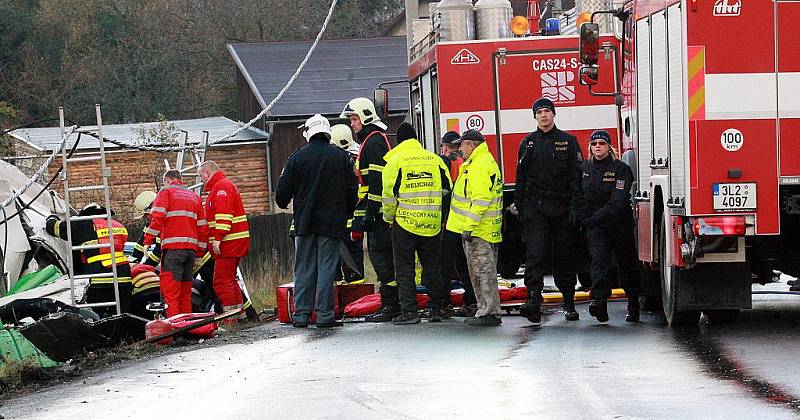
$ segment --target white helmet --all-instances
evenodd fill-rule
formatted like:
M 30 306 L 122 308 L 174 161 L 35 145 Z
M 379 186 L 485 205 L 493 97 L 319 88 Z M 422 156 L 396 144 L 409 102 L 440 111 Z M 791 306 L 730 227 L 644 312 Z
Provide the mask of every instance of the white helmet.
M 304 125 L 297 128 L 303 128 L 303 135 L 306 140 L 309 141 L 311 137 L 317 134 L 322 133 L 326 134 L 329 139 L 331 138 L 331 127 L 329 122 L 326 118 L 319 114 L 315 114 L 306 121 Z
M 358 115 L 363 125 L 373 124 L 385 130 L 388 128 L 380 119 L 375 109 L 373 102 L 367 98 L 359 97 L 348 102 L 341 114 L 339 118 L 348 118 L 352 115 Z
M 354 143 L 352 132 L 350 127 L 344 124 L 338 124 L 331 127 L 331 138 L 330 143 L 346 151 L 350 145 Z
M 139 219 L 148 213 L 149 209 L 154 201 L 157 195 L 154 191 L 144 191 L 135 198 L 134 204 L 134 218 Z

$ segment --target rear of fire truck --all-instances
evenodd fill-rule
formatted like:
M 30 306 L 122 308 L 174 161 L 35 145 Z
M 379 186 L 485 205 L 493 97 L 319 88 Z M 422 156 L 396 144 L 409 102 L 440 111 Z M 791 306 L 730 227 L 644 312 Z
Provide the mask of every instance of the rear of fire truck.
M 621 132 L 623 144 L 630 144 L 635 153 L 634 170 L 638 181 L 635 194 L 640 260 L 651 270 L 653 283 L 660 295 L 667 320 L 671 325 L 696 324 L 703 312 L 711 322 L 731 320 L 743 309 L 751 307 L 751 281 L 770 282 L 775 268 L 795 276 L 800 274 L 800 147 L 800 59 L 791 27 L 800 17 L 800 3 L 791 1 L 683 0 L 655 3 L 644 0 L 633 0 L 620 9 L 594 14 L 594 18 L 613 15 L 622 35 L 622 59 L 617 65 L 623 81 L 617 93 L 621 100 Z M 591 84 L 601 83 L 606 70 L 593 63 L 597 52 L 608 48 L 596 40 L 601 32 L 599 26 L 591 23 L 581 27 L 582 77 Z

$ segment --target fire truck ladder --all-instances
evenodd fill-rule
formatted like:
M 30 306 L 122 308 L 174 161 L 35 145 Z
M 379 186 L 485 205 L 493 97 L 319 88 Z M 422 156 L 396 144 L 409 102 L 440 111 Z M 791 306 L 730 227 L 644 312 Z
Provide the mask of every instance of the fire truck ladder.
M 68 157 L 69 149 L 66 142 L 62 142 L 62 162 L 63 168 L 61 175 L 64 191 L 64 200 L 67 206 L 65 218 L 67 241 L 70 245 L 72 251 L 99 250 L 108 248 L 111 255 L 111 271 L 107 273 L 81 274 L 76 275 L 74 269 L 73 252 L 67 253 L 67 262 L 71 293 L 71 302 L 73 306 L 93 308 L 98 307 L 115 307 L 118 316 L 121 312 L 119 285 L 116 252 L 124 252 L 115 249 L 109 185 L 112 170 L 107 166 L 104 142 L 101 110 L 99 104 L 95 105 L 97 126 L 92 129 L 80 129 L 86 133 L 90 133 L 99 140 L 99 151 L 95 155 L 76 157 Z M 72 193 L 83 192 L 88 191 L 103 191 L 103 206 L 106 212 L 102 216 L 106 219 L 109 230 L 108 243 L 102 244 L 96 243 L 73 245 L 72 240 L 71 223 L 95 219 L 102 215 L 78 216 L 72 216 L 70 210 L 70 198 Z M 76 303 L 75 281 L 82 279 L 98 279 L 112 278 L 115 300 L 108 302 L 99 302 L 87 304 L 80 304 Z M 102 183 L 91 185 L 74 186 L 69 183 L 69 164 L 90 161 L 99 162 L 99 166 Z M 63 107 L 59 107 L 59 113 L 62 138 L 65 134 L 65 117 Z

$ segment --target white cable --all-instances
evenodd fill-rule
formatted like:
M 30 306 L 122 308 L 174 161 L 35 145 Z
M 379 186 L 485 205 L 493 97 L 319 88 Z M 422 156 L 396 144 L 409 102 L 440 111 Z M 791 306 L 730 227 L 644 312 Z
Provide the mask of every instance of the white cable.
M 256 116 L 248 122 L 231 133 L 215 140 L 208 142 L 209 146 L 229 139 L 247 129 L 265 115 L 286 92 L 292 85 L 299 74 L 303 69 L 316 48 L 318 44 L 325 32 L 337 4 L 338 0 L 333 0 L 330 7 L 328 14 L 318 34 L 303 60 L 295 72 L 284 87 L 270 103 Z
M 0 206 L 5 207 L 13 202 L 27 191 L 35 182 L 35 180 L 40 178 L 48 169 L 56 157 L 61 151 L 63 146 L 66 141 L 78 127 L 73 125 L 68 130 L 58 146 L 54 148 L 52 153 L 37 172 L 33 176 L 29 178 L 25 185 L 18 191 L 0 205 Z
M 227 135 L 206 143 L 209 146 L 227 140 L 249 128 L 256 122 L 272 109 L 277 102 L 293 84 L 296 79 L 307 63 L 325 32 L 338 2 L 338 0 L 333 0 L 322 26 L 313 43 L 302 61 L 285 86 L 279 92 L 275 98 L 256 116 L 248 122 Z M 139 145 L 132 145 L 106 138 L 104 140 L 121 147 L 147 151 L 168 152 L 178 151 L 200 147 L 201 143 L 181 146 L 161 146 Z

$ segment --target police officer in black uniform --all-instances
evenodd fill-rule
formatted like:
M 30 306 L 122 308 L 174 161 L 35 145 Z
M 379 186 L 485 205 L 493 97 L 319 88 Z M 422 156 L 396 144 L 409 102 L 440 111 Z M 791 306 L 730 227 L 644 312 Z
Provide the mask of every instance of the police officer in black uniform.
M 582 155 L 577 138 L 555 127 L 555 105 L 549 99 L 540 98 L 533 105 L 534 116 L 538 126 L 537 130 L 526 136 L 520 144 L 516 177 L 515 203 L 510 209 L 512 213 L 517 213 L 523 224 L 523 236 L 526 242 L 525 284 L 528 290 L 528 301 L 520 307 L 520 313 L 534 323 L 541 322 L 542 289 L 546 263 L 552 245 L 554 282 L 563 295 L 563 310 L 567 321 L 579 320 L 579 316 L 574 305 L 574 298 L 576 279 L 575 266 L 572 255 L 576 246 L 576 227 L 580 222 L 581 210 L 584 206 L 580 181 Z
M 589 251 L 592 258 L 591 269 L 593 303 L 589 307 L 589 313 L 602 323 L 608 321 L 607 300 L 610 295 L 610 289 L 607 272 L 611 253 L 615 255 L 620 282 L 628 299 L 626 322 L 638 322 L 640 316 L 638 299 L 640 290 L 637 269 L 638 260 L 635 244 L 634 230 L 635 228 L 630 193 L 633 175 L 629 166 L 617 158 L 610 146 L 611 140 L 609 133 L 604 130 L 598 130 L 592 133 L 590 143 L 590 158 L 583 163 L 582 186 L 591 214 L 583 223 L 586 231 Z

